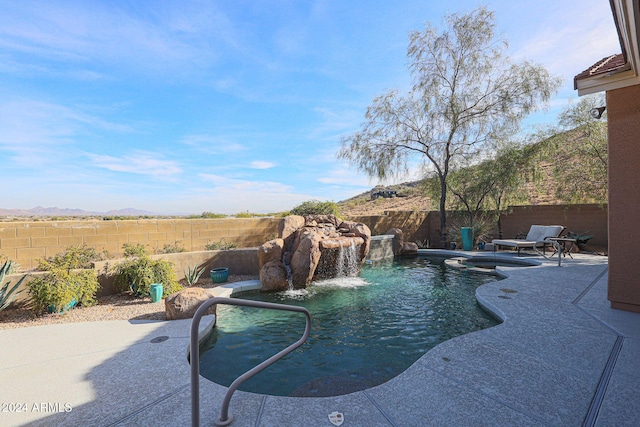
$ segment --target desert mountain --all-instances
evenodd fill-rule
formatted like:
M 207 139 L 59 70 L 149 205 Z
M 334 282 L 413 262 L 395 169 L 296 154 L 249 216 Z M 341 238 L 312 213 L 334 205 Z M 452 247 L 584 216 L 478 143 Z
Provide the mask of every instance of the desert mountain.
M 50 217 L 54 216 L 63 217 L 86 216 L 153 216 L 157 214 L 147 211 L 131 208 L 127 208 L 116 210 L 112 210 L 105 212 L 95 212 L 78 209 L 51 207 L 46 207 L 38 206 L 30 209 L 4 209 L 0 208 L 0 216 L 19 217 Z

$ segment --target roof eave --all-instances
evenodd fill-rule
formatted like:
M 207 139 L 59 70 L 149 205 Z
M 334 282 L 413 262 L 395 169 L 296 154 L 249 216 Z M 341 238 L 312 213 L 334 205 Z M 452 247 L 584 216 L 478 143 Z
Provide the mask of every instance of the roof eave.
M 626 87 L 631 85 L 640 84 L 640 76 L 632 69 L 630 64 L 628 63 L 622 68 L 620 68 L 608 73 L 582 79 L 575 81 L 579 96 Z
M 618 33 L 624 59 L 626 63 L 622 66 L 605 74 L 579 79 L 574 82 L 579 95 L 583 95 L 640 84 L 640 0 L 610 0 L 614 20 Z

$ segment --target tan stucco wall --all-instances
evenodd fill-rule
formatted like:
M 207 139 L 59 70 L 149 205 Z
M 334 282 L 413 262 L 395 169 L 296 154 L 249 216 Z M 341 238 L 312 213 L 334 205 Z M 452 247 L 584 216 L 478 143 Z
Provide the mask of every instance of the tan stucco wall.
M 399 228 L 404 232 L 404 241 L 410 241 L 423 240 L 429 237 L 429 219 L 430 212 L 426 211 L 389 211 L 384 214 L 386 215 L 356 216 L 348 217 L 347 220 L 362 223 L 368 226 L 371 231 L 372 236 L 381 235 L 385 234 L 390 228 Z
M 208 276 L 210 268 L 229 267 L 229 273 L 235 275 L 259 275 L 258 255 L 258 247 L 222 251 L 218 250 L 152 255 L 153 259 L 163 259 L 171 262 L 178 281 L 185 277 L 185 270 L 189 267 L 205 268 L 203 275 Z M 96 262 L 94 266 L 100 285 L 97 296 L 111 295 L 120 292 L 114 285 L 113 267 L 124 259 L 111 259 L 111 260 Z M 27 284 L 35 278 L 48 273 L 39 271 L 28 273 L 18 290 L 23 290 L 18 295 L 15 302 L 27 301 L 29 297 Z M 6 281 L 15 284 L 25 275 L 20 273 L 6 276 Z
M 256 247 L 276 237 L 280 218 L 251 218 L 247 219 L 228 218 L 224 219 L 163 219 L 108 221 L 89 220 L 85 221 L 46 221 L 0 222 L 0 253 L 21 265 L 22 269 L 32 269 L 38 266 L 38 259 L 55 255 L 72 245 L 86 244 L 100 251 L 106 250 L 114 256 L 121 255 L 123 243 L 142 243 L 153 253 L 164 245 L 178 243 L 190 252 L 204 251 L 206 243 L 221 241 L 237 243 L 239 248 Z M 520 231 L 527 231 L 532 224 L 560 224 L 575 232 L 587 231 L 595 237 L 588 243 L 599 246 L 607 246 L 606 206 L 588 205 L 542 206 L 513 207 L 510 213 L 503 215 L 502 220 L 504 237 L 513 237 Z M 429 242 L 433 248 L 439 243 L 439 213 L 422 211 L 388 211 L 386 215 L 349 217 L 344 219 L 363 223 L 369 226 L 373 235 L 381 235 L 391 228 L 401 228 L 406 241 Z
M 503 238 L 512 238 L 521 232 L 527 233 L 531 225 L 562 225 L 574 233 L 586 233 L 593 236 L 588 245 L 594 247 L 602 248 L 607 246 L 608 241 L 607 218 L 607 206 L 590 205 L 559 205 L 517 206 L 511 207 L 508 212 L 501 215 Z M 414 241 L 424 243 L 429 243 L 431 247 L 438 247 L 440 240 L 439 234 L 440 220 L 440 212 L 412 211 L 403 212 L 389 211 L 386 215 L 378 216 L 364 216 L 350 217 L 349 220 L 361 222 L 369 226 L 373 235 L 379 235 L 394 227 L 403 229 L 405 241 Z M 448 212 L 447 217 L 449 222 L 465 214 L 458 212 Z M 498 238 L 496 229 L 493 238 Z
M 0 253 L 20 264 L 22 269 L 31 269 L 37 267 L 37 259 L 52 256 L 63 251 L 69 246 L 85 244 L 100 251 L 106 250 L 113 255 L 121 254 L 123 243 L 142 243 L 153 253 L 165 245 L 177 242 L 188 251 L 203 251 L 207 243 L 221 241 L 236 243 L 240 247 L 255 247 L 276 236 L 280 218 L 224 218 L 222 219 L 155 219 L 111 221 L 90 220 L 84 221 L 46 221 L 0 222 Z
M 638 273 L 635 250 L 640 243 L 640 85 L 607 92 L 607 99 L 609 154 L 608 174 L 609 192 L 609 252 L 608 295 L 612 307 L 640 312 L 640 278 Z

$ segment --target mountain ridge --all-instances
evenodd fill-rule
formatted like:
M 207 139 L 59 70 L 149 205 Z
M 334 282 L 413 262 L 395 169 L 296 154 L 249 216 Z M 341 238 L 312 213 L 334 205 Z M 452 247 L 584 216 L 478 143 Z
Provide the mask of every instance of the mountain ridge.
M 77 208 L 67 208 L 49 207 L 37 206 L 30 209 L 10 209 L 0 208 L 0 216 L 28 217 L 69 216 L 153 216 L 157 216 L 160 214 L 133 208 L 125 208 L 114 210 L 110 210 L 106 212 L 88 211 Z

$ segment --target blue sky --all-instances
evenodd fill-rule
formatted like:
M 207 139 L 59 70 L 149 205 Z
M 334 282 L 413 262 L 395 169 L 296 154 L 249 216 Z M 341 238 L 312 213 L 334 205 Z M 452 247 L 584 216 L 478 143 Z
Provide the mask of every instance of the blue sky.
M 427 20 L 441 27 L 445 13 L 471 11 L 479 1 L 257 1 L 24 1 L 0 1 L 0 180 L 0 208 L 27 209 L 38 205 L 101 211 L 131 207 L 163 214 L 265 212 L 285 211 L 308 199 L 339 201 L 360 193 L 379 183 L 336 159 L 341 136 L 357 131 L 373 98 L 389 89 L 406 90 L 410 84 L 406 55 L 408 31 L 422 30 Z M 509 41 L 509 55 L 534 60 L 565 80 L 546 112 L 533 115 L 526 124 L 553 123 L 558 112 L 576 97 L 572 77 L 603 57 L 621 51 L 607 0 L 484 1 L 496 14 L 497 31 Z

